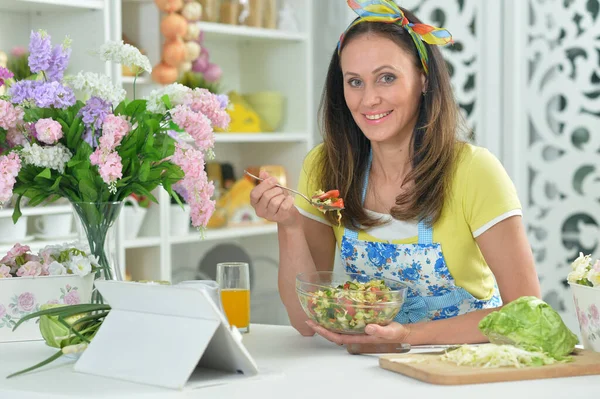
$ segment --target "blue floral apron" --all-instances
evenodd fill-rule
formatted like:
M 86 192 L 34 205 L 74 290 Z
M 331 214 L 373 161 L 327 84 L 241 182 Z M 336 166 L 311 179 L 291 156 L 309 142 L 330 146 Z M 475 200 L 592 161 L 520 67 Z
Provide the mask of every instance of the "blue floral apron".
M 487 300 L 480 300 L 461 287 L 457 286 L 446 264 L 440 243 L 433 243 L 433 228 L 422 220 L 418 224 L 418 244 L 397 244 L 365 241 L 358 239 L 358 232 L 346 228 L 341 243 L 341 260 L 346 272 L 370 275 L 387 278 L 402 282 L 408 286 L 407 299 L 394 321 L 405 324 L 428 320 L 446 319 L 476 310 L 501 306 L 502 302 L 496 284 L 492 297 Z M 371 161 L 370 157 L 362 195 L 363 204 L 366 196 Z

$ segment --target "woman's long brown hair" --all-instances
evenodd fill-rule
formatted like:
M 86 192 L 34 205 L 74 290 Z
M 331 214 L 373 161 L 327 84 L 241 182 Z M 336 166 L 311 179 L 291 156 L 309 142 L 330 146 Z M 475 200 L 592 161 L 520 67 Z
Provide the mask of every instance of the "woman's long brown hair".
M 452 90 L 449 74 L 439 48 L 425 44 L 429 57 L 426 93 L 422 97 L 416 125 L 411 140 L 411 160 L 412 168 L 402 183 L 403 187 L 410 187 L 396 197 L 396 204 L 389 212 L 395 219 L 409 221 L 426 220 L 432 225 L 439 219 L 450 185 L 456 163 L 460 114 Z M 323 152 L 318 154 L 315 173 L 320 176 L 319 187 L 326 189 L 338 188 L 345 204 L 342 221 L 345 226 L 356 229 L 380 225 L 381 221 L 368 216 L 363 208 L 362 194 L 371 144 L 355 122 L 346 104 L 344 96 L 344 82 L 337 47 L 331 59 L 320 106 L 320 117 L 324 140 Z M 369 33 L 376 34 L 391 39 L 414 58 L 414 65 L 423 70 L 414 42 L 406 30 L 395 23 L 362 22 L 346 33 L 342 47 L 358 36 Z M 421 23 L 411 12 L 402 9 L 411 23 Z M 335 212 L 328 212 L 325 217 L 332 223 L 338 224 Z

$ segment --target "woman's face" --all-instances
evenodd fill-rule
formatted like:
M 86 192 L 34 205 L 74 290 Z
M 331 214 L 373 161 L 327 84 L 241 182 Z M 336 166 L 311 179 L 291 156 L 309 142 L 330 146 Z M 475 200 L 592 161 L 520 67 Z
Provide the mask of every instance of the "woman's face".
M 425 87 L 425 76 L 415 65 L 413 57 L 391 40 L 377 34 L 363 34 L 347 43 L 341 54 L 341 66 L 344 82 L 344 94 L 346 103 L 355 121 L 365 135 L 370 141 L 383 142 L 398 140 L 405 135 L 411 135 L 416 122 L 422 93 Z

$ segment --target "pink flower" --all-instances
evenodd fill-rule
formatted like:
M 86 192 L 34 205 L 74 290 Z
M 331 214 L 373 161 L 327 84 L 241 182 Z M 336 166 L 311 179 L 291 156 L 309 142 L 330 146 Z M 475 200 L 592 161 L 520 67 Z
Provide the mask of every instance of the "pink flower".
M 46 144 L 55 144 L 59 139 L 63 137 L 62 127 L 61 127 L 60 123 L 49 118 L 44 118 L 38 120 L 35 124 L 35 128 L 37 135 L 38 140 Z
M 26 48 L 25 48 L 21 46 L 15 46 L 11 51 L 11 55 L 13 55 L 15 57 L 20 57 L 26 54 L 27 52 Z
M 99 166 L 99 172 L 103 180 L 106 184 L 111 185 L 122 177 L 122 165 L 121 158 L 117 152 L 104 152 L 101 147 L 98 147 L 90 157 L 90 160 L 93 165 Z
M 13 276 L 10 273 L 11 269 L 12 268 L 6 265 L 2 264 L 0 266 L 0 278 L 9 278 Z
M 54 299 L 47 301 L 47 304 L 59 304 L 59 301 L 55 299 Z
M 197 88 L 187 94 L 184 100 L 184 104 L 190 107 L 193 111 L 205 115 L 211 122 L 213 127 L 217 127 L 222 129 L 226 129 L 230 122 L 230 117 L 226 110 L 221 107 L 221 102 L 216 94 L 214 94 L 203 88 Z
M 206 226 L 215 209 L 215 203 L 211 198 L 214 192 L 214 186 L 212 182 L 209 182 L 204 168 L 204 164 L 203 153 L 197 149 L 181 146 L 176 143 L 176 149 L 171 161 L 181 168 L 184 173 L 184 178 L 177 183 L 187 194 L 187 201 L 191 209 L 191 213 L 192 223 L 195 227 Z
M 35 276 L 40 276 L 42 273 L 42 267 L 41 263 L 34 261 L 29 261 L 24 264 L 18 269 L 16 274 L 18 277 Z
M 25 293 L 20 294 L 17 300 L 18 309 L 23 312 L 29 312 L 33 310 L 35 306 L 35 298 L 33 294 L 29 292 L 25 292 Z
M 596 260 L 596 261 L 592 267 L 592 271 L 593 270 L 598 273 L 600 273 L 600 259 Z
M 201 150 L 207 150 L 214 147 L 214 134 L 210 119 L 204 114 L 195 112 L 185 105 L 179 105 L 171 110 L 171 115 L 173 120 L 179 127 L 187 132 L 194 140 L 197 147 Z
M 593 321 L 596 322 L 600 321 L 600 313 L 596 304 L 592 304 L 589 309 L 590 314 Z
M 16 178 L 21 168 L 21 162 L 19 156 L 15 153 L 10 153 L 7 155 L 0 156 L 0 204 L 10 200 L 13 194 L 13 187 L 16 182 Z
M 1 319 L 5 316 L 7 312 L 6 313 L 6 309 L 4 305 L 0 304 L 0 319 Z
M 7 142 L 11 148 L 18 146 L 23 146 L 27 141 L 26 137 L 16 128 L 12 128 L 7 130 L 6 138 Z
M 16 265 L 16 258 L 17 258 L 26 254 L 30 251 L 30 247 L 26 245 L 24 246 L 18 243 L 17 242 L 1 260 L 0 258 L 0 263 L 13 267 L 17 266 Z
M 589 326 L 589 321 L 587 316 L 582 311 L 579 316 L 579 320 L 581 324 L 582 327 L 587 328 L 588 324 Z
M 10 102 L 4 100 L 0 100 L 0 128 L 7 130 L 12 128 L 16 128 L 18 123 L 22 122 L 24 114 L 23 110 L 21 108 L 13 106 Z
M 113 151 L 120 143 L 122 139 L 131 129 L 131 124 L 122 116 L 118 116 L 111 114 L 106 116 L 103 122 L 102 129 L 103 136 L 109 136 L 110 140 L 106 139 L 103 141 L 107 141 L 105 148 L 105 150 Z M 101 146 L 102 144 L 102 136 L 100 139 Z
M 79 294 L 77 290 L 71 290 L 64 296 L 63 300 L 65 304 L 69 305 L 73 305 L 81 303 Z

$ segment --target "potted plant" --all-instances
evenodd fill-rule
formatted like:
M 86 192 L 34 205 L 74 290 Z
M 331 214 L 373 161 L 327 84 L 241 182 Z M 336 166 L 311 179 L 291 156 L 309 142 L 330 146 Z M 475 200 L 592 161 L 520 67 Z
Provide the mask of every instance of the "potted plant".
M 76 243 L 46 246 L 37 253 L 33 253 L 29 246 L 16 243 L 0 260 L 0 342 L 42 339 L 38 325 L 33 321 L 25 322 L 18 330 L 12 331 L 17 322 L 23 317 L 40 310 L 41 306 L 48 304 L 54 304 L 73 305 L 90 302 L 93 286 L 94 274 L 99 268 L 98 259 L 90 253 L 89 249 L 84 245 Z
M 591 254 L 584 256 L 582 252 L 571 264 L 572 270 L 568 275 L 567 279 L 572 291 L 573 296 L 584 348 L 593 351 L 600 352 L 600 260 L 592 260 Z

